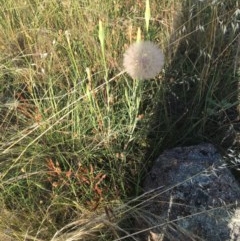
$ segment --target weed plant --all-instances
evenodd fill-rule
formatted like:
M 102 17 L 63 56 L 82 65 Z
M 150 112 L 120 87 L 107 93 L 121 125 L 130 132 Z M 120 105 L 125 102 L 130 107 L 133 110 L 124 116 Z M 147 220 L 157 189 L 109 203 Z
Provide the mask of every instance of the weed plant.
M 0 19 L 0 165 L 0 200 L 1 204 L 0 231 L 6 241 L 10 235 L 15 240 L 118 240 L 119 236 L 129 232 L 119 225 L 127 212 L 136 212 L 127 201 L 141 194 L 141 181 L 154 158 L 163 150 L 177 145 L 192 144 L 202 141 L 210 141 L 220 145 L 232 136 L 227 134 L 230 128 L 234 131 L 234 124 L 238 116 L 239 26 L 240 11 L 237 0 L 200 1 L 196 0 L 151 0 L 147 9 L 144 1 L 128 0 L 102 0 L 81 1 L 75 0 L 53 1 L 25 0 L 1 0 Z M 132 79 L 122 70 L 122 61 L 123 55 L 128 46 L 136 41 L 137 29 L 141 29 L 141 38 L 154 42 L 162 49 L 166 57 L 164 69 L 155 79 L 137 81 Z

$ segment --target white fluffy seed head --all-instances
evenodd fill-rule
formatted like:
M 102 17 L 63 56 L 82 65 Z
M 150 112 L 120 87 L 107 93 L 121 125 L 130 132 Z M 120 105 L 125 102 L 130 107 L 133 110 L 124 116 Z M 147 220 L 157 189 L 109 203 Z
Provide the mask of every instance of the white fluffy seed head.
M 126 51 L 124 55 L 123 62 L 123 66 L 125 70 L 132 78 L 141 80 L 154 78 L 161 70 L 164 64 L 164 56 L 161 50 L 155 44 L 150 41 L 140 41 L 142 42 L 137 42 L 131 45 Z

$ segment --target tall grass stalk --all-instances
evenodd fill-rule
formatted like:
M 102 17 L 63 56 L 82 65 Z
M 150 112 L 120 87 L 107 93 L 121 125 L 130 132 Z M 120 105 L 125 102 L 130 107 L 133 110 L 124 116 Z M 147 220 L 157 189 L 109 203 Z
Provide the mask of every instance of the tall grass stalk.
M 105 33 L 103 25 L 103 23 L 100 19 L 99 21 L 99 34 L 98 34 L 100 42 L 101 47 L 102 57 L 104 65 L 105 75 L 106 88 L 107 98 L 107 108 L 109 112 L 109 110 L 110 93 L 110 92 L 108 80 L 108 68 L 106 63 L 105 48 Z

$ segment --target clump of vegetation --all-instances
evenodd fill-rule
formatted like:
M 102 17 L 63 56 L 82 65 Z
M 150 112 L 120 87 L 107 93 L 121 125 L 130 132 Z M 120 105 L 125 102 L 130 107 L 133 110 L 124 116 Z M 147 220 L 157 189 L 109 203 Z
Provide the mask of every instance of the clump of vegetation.
M 176 145 L 208 140 L 221 144 L 232 136 L 227 134 L 230 127 L 234 129 L 234 123 L 237 119 L 238 94 L 237 85 L 239 54 L 239 7 L 236 0 L 222 1 L 193 1 L 171 0 L 165 1 L 151 0 L 147 6 L 141 1 L 130 0 L 102 1 L 94 0 L 88 1 L 66 0 L 62 1 L 10 0 L 2 3 L 0 14 L 1 31 L 0 42 L 1 53 L 0 96 L 0 166 L 0 198 L 2 210 L 0 217 L 0 232 L 14 237 L 15 240 L 61 240 L 73 240 L 75 234 L 79 240 L 89 239 L 104 240 L 117 240 L 120 234 L 127 234 L 128 230 L 120 227 L 126 213 L 137 211 L 126 201 L 141 194 L 141 181 L 151 162 L 162 150 Z M 122 57 L 128 46 L 136 41 L 138 28 L 141 39 L 149 40 L 157 44 L 163 51 L 166 58 L 163 71 L 152 80 L 142 80 L 140 84 L 122 71 Z M 65 232 L 69 232 L 68 237 L 60 234 Z

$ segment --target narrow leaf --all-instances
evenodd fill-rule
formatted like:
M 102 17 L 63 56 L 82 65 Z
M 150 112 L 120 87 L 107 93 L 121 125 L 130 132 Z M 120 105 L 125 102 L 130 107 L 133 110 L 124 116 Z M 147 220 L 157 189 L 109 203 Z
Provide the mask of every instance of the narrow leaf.
M 147 32 L 148 32 L 149 26 L 149 22 L 151 17 L 150 6 L 149 0 L 146 0 L 146 4 L 145 15 L 145 19 Z

